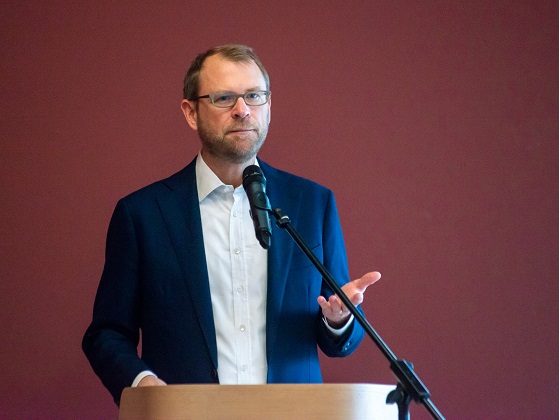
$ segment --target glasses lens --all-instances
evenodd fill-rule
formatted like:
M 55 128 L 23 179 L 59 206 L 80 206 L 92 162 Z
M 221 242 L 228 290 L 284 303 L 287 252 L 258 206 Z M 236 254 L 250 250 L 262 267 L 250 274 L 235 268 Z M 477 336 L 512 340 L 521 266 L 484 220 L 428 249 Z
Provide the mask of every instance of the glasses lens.
M 253 106 L 262 105 L 266 103 L 267 101 L 267 92 L 263 91 L 259 91 L 257 92 L 250 92 L 245 94 L 244 97 L 246 103 Z
M 225 108 L 230 107 L 234 105 L 237 99 L 236 95 L 232 93 L 218 93 L 214 95 L 213 94 L 212 103 L 216 106 Z

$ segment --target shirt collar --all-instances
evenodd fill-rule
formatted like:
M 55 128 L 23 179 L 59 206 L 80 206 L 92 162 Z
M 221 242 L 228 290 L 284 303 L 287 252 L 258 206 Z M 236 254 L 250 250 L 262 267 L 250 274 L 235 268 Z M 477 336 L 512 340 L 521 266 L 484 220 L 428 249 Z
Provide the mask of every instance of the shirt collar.
M 216 189 L 220 187 L 225 185 L 218 177 L 209 167 L 205 162 L 202 157 L 201 152 L 199 152 L 197 157 L 196 164 L 196 179 L 198 195 L 199 202 L 201 202 L 211 193 Z M 259 166 L 258 160 L 255 159 L 254 165 Z

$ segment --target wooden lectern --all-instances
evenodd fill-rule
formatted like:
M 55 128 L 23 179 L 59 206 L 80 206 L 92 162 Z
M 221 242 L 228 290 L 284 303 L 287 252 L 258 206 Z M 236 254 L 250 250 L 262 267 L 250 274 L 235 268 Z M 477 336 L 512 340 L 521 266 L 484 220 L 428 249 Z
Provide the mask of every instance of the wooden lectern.
M 119 419 L 267 419 L 345 419 L 398 419 L 398 410 L 396 405 L 385 405 L 386 395 L 396 387 L 392 385 L 362 384 L 280 384 L 258 385 L 209 385 L 173 385 L 158 387 L 126 388 L 123 392 L 120 404 Z

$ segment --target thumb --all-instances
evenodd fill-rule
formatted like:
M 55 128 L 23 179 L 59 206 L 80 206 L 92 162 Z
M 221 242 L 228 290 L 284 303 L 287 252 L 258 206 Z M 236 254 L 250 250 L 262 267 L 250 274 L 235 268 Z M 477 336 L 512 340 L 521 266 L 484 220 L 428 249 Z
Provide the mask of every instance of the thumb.
M 354 281 L 358 289 L 362 292 L 364 292 L 367 288 L 369 286 L 376 282 L 381 278 L 381 274 L 380 273 L 375 271 L 376 272 L 371 272 L 367 273 L 360 278 Z

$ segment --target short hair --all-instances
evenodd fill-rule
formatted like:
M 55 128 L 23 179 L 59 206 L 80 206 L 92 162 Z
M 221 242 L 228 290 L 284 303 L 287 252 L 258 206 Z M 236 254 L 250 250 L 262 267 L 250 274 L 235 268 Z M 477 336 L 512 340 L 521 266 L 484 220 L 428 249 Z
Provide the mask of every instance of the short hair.
M 233 44 L 229 44 L 211 48 L 205 52 L 198 55 L 191 64 L 184 78 L 183 91 L 183 98 L 189 100 L 195 100 L 199 95 L 199 77 L 204 61 L 209 57 L 215 55 L 221 55 L 224 59 L 235 62 L 254 62 L 260 70 L 265 80 L 267 91 L 270 87 L 270 83 L 268 74 L 260 60 L 254 52 L 252 48 L 244 45 Z

